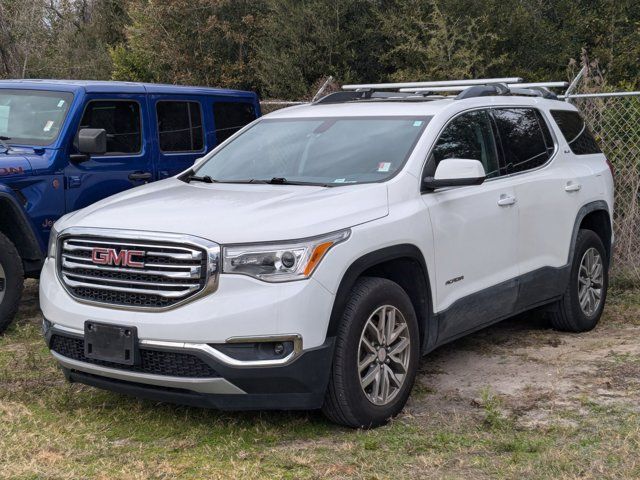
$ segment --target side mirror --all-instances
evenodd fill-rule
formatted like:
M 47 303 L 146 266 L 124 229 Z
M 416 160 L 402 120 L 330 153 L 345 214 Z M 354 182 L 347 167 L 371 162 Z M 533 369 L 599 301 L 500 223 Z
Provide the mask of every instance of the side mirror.
M 477 160 L 463 159 L 446 159 L 439 162 L 434 177 L 424 177 L 422 184 L 422 191 L 431 191 L 439 188 L 463 186 L 479 185 L 483 183 L 486 177 L 485 171 L 481 162 Z
M 70 156 L 72 160 L 78 162 L 88 160 L 89 156 L 93 154 L 99 155 L 106 153 L 107 147 L 107 135 L 105 129 L 100 129 L 84 128 L 78 132 L 76 145 L 79 152 L 79 154 Z

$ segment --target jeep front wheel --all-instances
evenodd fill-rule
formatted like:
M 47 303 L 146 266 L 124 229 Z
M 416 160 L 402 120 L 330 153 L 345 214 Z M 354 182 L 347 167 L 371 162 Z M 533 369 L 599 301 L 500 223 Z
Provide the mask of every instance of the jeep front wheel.
M 17 311 L 22 294 L 24 280 L 24 276 L 21 258 L 18 252 L 12 242 L 7 237 L 0 233 L 0 335 L 5 331 L 13 319 Z
M 402 410 L 413 386 L 419 359 L 419 332 L 415 311 L 407 294 L 397 283 L 381 278 L 361 278 L 353 289 L 343 315 L 336 342 L 336 348 L 328 390 L 323 411 L 333 422 L 352 427 L 373 427 L 383 424 Z

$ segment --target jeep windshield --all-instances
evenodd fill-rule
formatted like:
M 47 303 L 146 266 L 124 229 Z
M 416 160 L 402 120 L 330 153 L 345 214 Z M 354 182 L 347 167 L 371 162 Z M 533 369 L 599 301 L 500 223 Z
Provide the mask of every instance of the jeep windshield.
M 0 89 L 0 136 L 6 144 L 44 146 L 53 143 L 59 134 L 73 98 L 72 93 L 30 90 Z
M 398 117 L 293 118 L 287 119 L 266 119 L 257 122 L 223 147 L 198 168 L 194 175 L 209 182 L 328 185 L 332 186 L 383 181 L 391 177 L 403 167 L 431 117 Z

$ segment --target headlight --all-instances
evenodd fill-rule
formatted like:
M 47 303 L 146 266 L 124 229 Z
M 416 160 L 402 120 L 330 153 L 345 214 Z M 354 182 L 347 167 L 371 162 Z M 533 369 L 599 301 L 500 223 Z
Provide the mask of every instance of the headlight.
M 304 279 L 310 276 L 327 253 L 333 246 L 346 240 L 350 235 L 350 230 L 344 230 L 338 232 L 295 242 L 267 243 L 248 245 L 237 245 L 224 248 L 224 254 L 223 273 L 240 274 L 248 275 L 269 282 L 281 282 Z
M 57 251 L 57 242 L 58 232 L 54 225 L 51 229 L 47 251 L 47 257 L 50 258 L 55 259 Z

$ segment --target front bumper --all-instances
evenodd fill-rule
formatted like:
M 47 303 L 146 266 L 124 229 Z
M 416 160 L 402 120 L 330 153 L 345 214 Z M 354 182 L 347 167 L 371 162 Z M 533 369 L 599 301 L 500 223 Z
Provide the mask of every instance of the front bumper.
M 272 285 L 243 275 L 221 275 L 216 292 L 167 311 L 131 311 L 81 303 L 72 298 L 59 282 L 54 262 L 48 259 L 43 268 L 40 284 L 40 305 L 45 318 L 45 332 L 48 345 L 69 380 L 141 397 L 184 404 L 235 410 L 250 409 L 315 409 L 322 405 L 330 373 L 334 340 L 326 337 L 334 295 L 314 279 Z M 140 348 L 149 351 L 150 362 L 161 369 L 134 370 L 115 364 L 96 364 L 83 357 L 84 345 L 84 325 L 87 320 L 106 324 L 136 326 Z M 300 339 L 290 354 L 275 360 L 232 358 L 222 353 L 230 345 L 253 339 Z M 52 343 L 55 334 L 69 339 L 71 350 L 62 351 Z M 195 373 L 190 370 L 193 363 L 199 364 Z M 176 355 L 189 357 L 178 361 Z
M 83 344 L 83 336 L 81 332 L 51 324 L 45 320 L 44 329 L 47 344 L 68 380 L 142 398 L 201 407 L 209 407 L 224 410 L 289 409 L 316 409 L 322 406 L 329 377 L 333 352 L 333 339 L 328 339 L 323 345 L 297 354 L 292 360 L 279 365 L 254 366 L 238 365 L 233 366 L 214 353 L 215 349 L 199 348 L 186 344 L 181 347 L 165 342 L 141 343 L 140 347 L 145 353 L 141 364 L 135 368 L 95 361 L 85 358 L 79 346 Z

